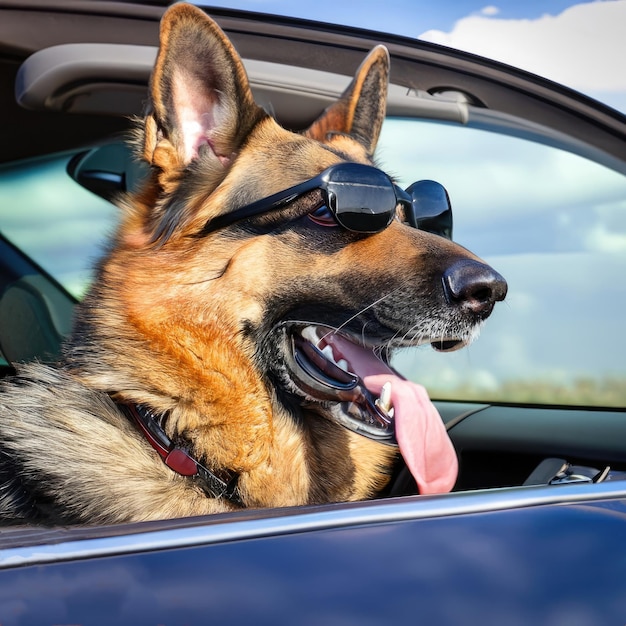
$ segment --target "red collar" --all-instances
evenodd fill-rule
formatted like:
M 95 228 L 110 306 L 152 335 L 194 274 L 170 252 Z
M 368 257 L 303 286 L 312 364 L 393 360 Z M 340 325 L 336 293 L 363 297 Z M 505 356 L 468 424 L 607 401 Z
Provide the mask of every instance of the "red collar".
M 169 438 L 161 425 L 166 414 L 157 416 L 146 406 L 129 402 L 116 403 L 137 425 L 140 431 L 169 468 L 183 476 L 193 477 L 208 496 L 215 498 L 225 498 L 239 506 L 244 506 L 240 498 L 237 487 L 239 475 L 232 471 L 226 469 L 219 471 L 219 475 L 211 471 L 192 457 L 187 450 L 175 445 Z

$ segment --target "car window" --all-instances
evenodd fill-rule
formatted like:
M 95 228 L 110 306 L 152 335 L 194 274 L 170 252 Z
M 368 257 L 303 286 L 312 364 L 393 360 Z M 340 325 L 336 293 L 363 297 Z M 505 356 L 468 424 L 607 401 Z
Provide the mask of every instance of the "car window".
M 117 220 L 118 209 L 95 194 L 88 191 L 74 181 L 69 175 L 67 169 L 73 154 L 64 154 L 39 159 L 0 169 L 0 230 L 5 236 L 56 279 L 73 295 L 80 298 L 90 282 L 94 262 L 101 253 L 103 241 Z
M 447 187 L 454 208 L 454 240 L 474 251 L 508 279 L 509 295 L 487 322 L 480 338 L 470 347 L 455 353 L 437 353 L 428 347 L 403 351 L 394 358 L 394 365 L 408 377 L 425 385 L 433 397 L 442 399 L 606 406 L 626 406 L 626 340 L 622 331 L 626 291 L 626 177 L 592 161 L 547 145 L 476 129 L 410 119 L 390 118 L 385 122 L 378 152 L 379 164 L 405 185 L 419 179 L 435 179 Z M 80 299 L 91 279 L 92 268 L 118 218 L 118 209 L 73 180 L 66 170 L 73 155 L 68 153 L 0 169 L 0 231 Z
M 445 399 L 607 406 L 626 406 L 626 341 L 623 329 L 626 298 L 626 177 L 595 162 L 550 146 L 477 129 L 405 119 L 388 119 L 384 126 L 378 154 L 381 166 L 406 184 L 419 179 L 433 179 L 443 184 L 450 194 L 454 216 L 454 239 L 486 260 L 509 281 L 509 295 L 488 320 L 479 339 L 468 348 L 454 353 L 437 353 L 428 347 L 402 351 L 393 364 L 410 378 L 425 384 L 433 397 Z

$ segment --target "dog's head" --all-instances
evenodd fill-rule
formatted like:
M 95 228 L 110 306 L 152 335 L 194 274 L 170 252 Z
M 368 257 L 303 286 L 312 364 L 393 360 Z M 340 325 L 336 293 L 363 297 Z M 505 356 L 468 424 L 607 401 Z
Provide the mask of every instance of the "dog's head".
M 354 406 L 355 394 L 368 392 L 362 381 L 379 373 L 393 374 L 384 361 L 394 347 L 431 343 L 438 350 L 451 350 L 468 344 L 507 288 L 503 279 L 469 252 L 444 237 L 408 225 L 403 195 L 384 174 L 380 180 L 371 164 L 385 113 L 389 58 L 385 47 L 373 48 L 343 96 L 303 133 L 288 132 L 255 103 L 241 60 L 224 34 L 201 10 L 189 5 L 174 5 L 162 20 L 161 45 L 151 84 L 152 107 L 141 128 L 141 155 L 151 166 L 151 180 L 129 200 L 127 216 L 117 236 L 116 251 L 107 266 L 122 295 L 127 317 L 153 351 L 164 355 L 150 384 L 180 401 L 195 402 L 204 392 L 206 411 L 214 410 L 217 398 L 206 391 L 218 376 L 230 382 L 244 404 L 254 394 L 256 402 L 307 409 L 334 418 L 357 430 L 367 421 Z M 350 229 L 337 207 L 328 207 L 329 195 L 342 195 L 318 175 L 329 171 L 347 191 L 368 187 L 363 210 Z M 371 226 L 380 204 L 393 217 L 389 224 Z M 187 371 L 185 391 L 179 381 L 185 368 L 194 371 L 198 382 L 191 390 Z M 370 433 L 374 438 L 381 423 L 374 423 Z M 280 194 L 293 186 L 300 193 Z M 378 389 L 373 382 L 368 390 L 376 396 Z

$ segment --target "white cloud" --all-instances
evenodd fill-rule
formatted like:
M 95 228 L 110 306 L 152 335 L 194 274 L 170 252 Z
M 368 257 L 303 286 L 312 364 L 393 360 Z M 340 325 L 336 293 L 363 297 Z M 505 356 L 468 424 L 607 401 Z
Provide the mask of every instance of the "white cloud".
M 480 13 L 486 16 L 494 16 L 500 13 L 500 9 L 498 7 L 491 5 L 487 6 L 486 6 L 482 9 L 481 9 Z
M 613 253 L 624 253 L 626 250 L 626 234 L 617 232 L 610 231 L 605 224 L 599 223 L 592 228 L 587 237 L 586 244 L 588 249 L 594 251 L 599 251 Z
M 473 225 L 491 224 L 501 216 L 505 206 L 507 219 L 524 214 L 530 219 L 547 218 L 549 214 L 558 215 L 562 221 L 562 234 L 576 228 L 576 223 L 567 224 L 567 218 L 574 219 L 576 206 L 598 211 L 589 215 L 588 223 L 599 221 L 607 224 L 609 230 L 626 233 L 626 223 L 616 223 L 619 216 L 626 216 L 626 178 L 621 174 L 579 156 L 540 144 L 480 130 L 414 121 L 388 119 L 385 123 L 379 145 L 378 157 L 384 169 L 392 173 L 405 185 L 417 179 L 427 178 L 442 182 L 450 194 L 454 208 L 456 234 L 461 237 L 464 221 L 469 217 Z
M 479 13 L 459 20 L 450 33 L 434 30 L 423 33 L 419 38 L 495 59 L 559 82 L 584 92 L 609 91 L 626 91 L 626 72 L 622 68 L 626 54 L 626 39 L 623 34 L 626 21 L 626 0 L 607 0 L 575 5 L 555 16 L 545 15 L 536 19 L 508 19 L 492 17 L 497 14 L 497 7 L 486 7 Z

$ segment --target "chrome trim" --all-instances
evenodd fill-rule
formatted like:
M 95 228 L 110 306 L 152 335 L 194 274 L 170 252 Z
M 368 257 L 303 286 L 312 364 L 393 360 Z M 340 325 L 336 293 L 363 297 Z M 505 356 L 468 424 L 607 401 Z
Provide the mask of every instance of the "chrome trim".
M 547 505 L 588 502 L 610 499 L 626 499 L 626 480 L 613 483 L 560 485 L 556 486 L 520 487 L 456 493 L 436 496 L 414 496 L 366 502 L 352 503 L 284 510 L 258 511 L 260 517 L 244 518 L 238 514 L 221 515 L 189 520 L 189 526 L 134 532 L 123 535 L 62 541 L 54 544 L 28 545 L 1 550 L 2 531 L 0 534 L 0 569 L 61 562 L 72 560 L 132 554 L 165 549 L 173 549 L 298 533 L 374 524 L 491 512 Z M 71 538 L 72 528 L 66 534 Z

